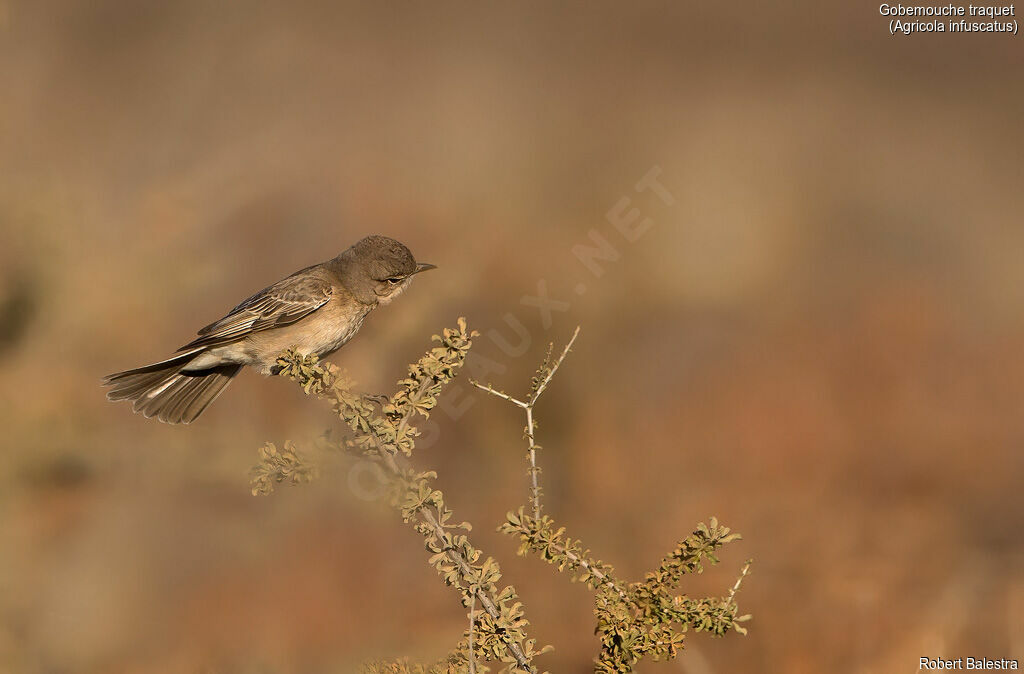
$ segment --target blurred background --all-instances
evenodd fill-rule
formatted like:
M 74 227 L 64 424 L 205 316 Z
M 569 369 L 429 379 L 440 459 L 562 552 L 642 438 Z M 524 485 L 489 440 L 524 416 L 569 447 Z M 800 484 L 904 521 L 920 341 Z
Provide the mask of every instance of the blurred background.
M 724 593 L 748 556 L 757 561 L 739 597 L 754 618 L 747 638 L 690 636 L 687 652 L 673 663 L 643 663 L 638 671 L 912 672 L 921 657 L 1024 657 L 1024 458 L 1024 313 L 1021 42 L 1006 34 L 891 37 L 877 7 L 864 3 L 485 3 L 80 2 L 0 0 L 0 670 L 13 673 L 348 672 L 370 657 L 441 658 L 464 630 L 464 612 L 427 564 L 421 540 L 383 505 L 361 498 L 348 463 L 329 464 L 320 482 L 254 499 L 246 475 L 264 441 L 309 443 L 333 422 L 327 409 L 287 382 L 245 372 L 194 426 L 164 426 L 104 400 L 101 376 L 163 358 L 250 293 L 375 231 L 396 237 L 440 270 L 421 277 L 398 302 L 372 315 L 356 340 L 333 357 L 368 391 L 388 391 L 435 334 L 463 314 L 480 332 L 476 375 L 522 393 L 549 340 L 564 343 L 578 323 L 582 336 L 538 409 L 547 510 L 624 577 L 637 579 L 711 513 L 745 535 L 715 567 L 682 588 L 691 594 Z M 596 649 L 590 594 L 536 559 L 514 557 L 516 544 L 493 530 L 527 496 L 520 414 L 461 383 L 444 414 L 415 460 L 438 471 L 450 505 L 520 591 L 536 638 L 557 648 L 537 664 L 554 672 L 587 672 Z M 626 241 L 606 217 L 624 199 L 652 224 L 635 242 Z M 620 256 L 597 277 L 570 251 L 603 236 Z M 634 186 L 655 167 L 674 204 Z M 548 323 L 532 303 L 540 284 L 557 306 Z

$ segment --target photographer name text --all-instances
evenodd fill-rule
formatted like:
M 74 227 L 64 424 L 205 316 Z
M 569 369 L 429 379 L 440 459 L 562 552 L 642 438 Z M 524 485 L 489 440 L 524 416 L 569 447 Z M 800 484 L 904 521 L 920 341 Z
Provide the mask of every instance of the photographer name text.
M 953 659 L 921 657 L 919 670 L 935 671 L 942 670 L 1018 670 L 1018 661 L 1009 659 L 998 659 L 963 657 Z

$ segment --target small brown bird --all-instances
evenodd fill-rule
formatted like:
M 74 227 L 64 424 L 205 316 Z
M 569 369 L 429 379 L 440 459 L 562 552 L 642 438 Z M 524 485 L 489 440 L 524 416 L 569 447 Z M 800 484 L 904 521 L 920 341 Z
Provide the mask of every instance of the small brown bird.
M 133 410 L 167 423 L 191 423 L 217 398 L 243 366 L 253 366 L 263 374 L 271 374 L 278 356 L 287 349 L 323 357 L 336 351 L 356 334 L 370 311 L 393 300 L 410 284 L 415 274 L 436 267 L 427 263 L 417 263 L 407 247 L 394 239 L 374 234 L 363 239 L 333 259 L 301 270 L 253 295 L 231 310 L 226 316 L 198 331 L 199 337 L 178 350 L 178 354 L 164 361 L 107 376 L 103 384 L 112 388 L 107 394 L 108 401 L 134 400 Z

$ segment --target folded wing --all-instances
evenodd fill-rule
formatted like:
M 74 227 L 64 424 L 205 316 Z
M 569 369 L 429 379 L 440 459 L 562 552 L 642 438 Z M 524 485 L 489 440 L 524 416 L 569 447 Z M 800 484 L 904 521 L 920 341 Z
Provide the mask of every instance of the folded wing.
M 199 337 L 183 347 L 179 351 L 203 347 L 217 346 L 237 341 L 252 333 L 293 323 L 316 311 L 331 299 L 333 289 L 331 284 L 314 266 L 292 275 L 252 296 L 233 309 L 223 318 L 203 328 L 198 332 Z

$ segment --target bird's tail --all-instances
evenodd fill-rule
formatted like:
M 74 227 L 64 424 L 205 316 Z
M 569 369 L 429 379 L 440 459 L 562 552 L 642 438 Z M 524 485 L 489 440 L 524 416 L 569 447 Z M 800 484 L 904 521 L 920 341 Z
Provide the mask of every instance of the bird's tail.
M 220 394 L 243 366 L 236 364 L 230 364 L 197 371 L 182 371 L 195 356 L 195 352 L 188 352 L 158 363 L 110 375 L 104 379 L 104 385 L 112 388 L 107 394 L 107 399 L 112 401 L 127 400 L 134 401 L 133 412 L 142 413 L 146 418 L 156 417 L 163 422 L 173 424 L 188 424 L 194 421 Z

